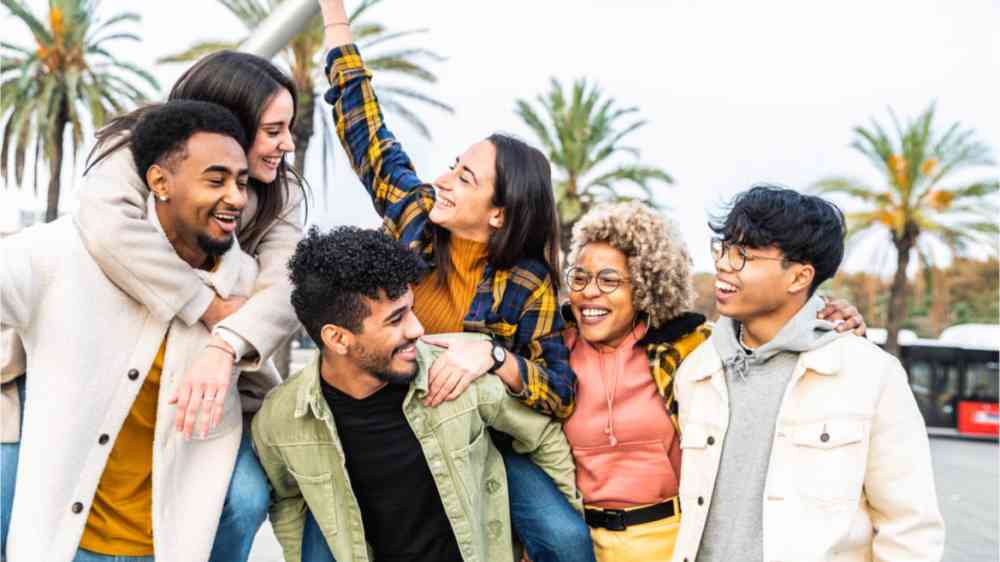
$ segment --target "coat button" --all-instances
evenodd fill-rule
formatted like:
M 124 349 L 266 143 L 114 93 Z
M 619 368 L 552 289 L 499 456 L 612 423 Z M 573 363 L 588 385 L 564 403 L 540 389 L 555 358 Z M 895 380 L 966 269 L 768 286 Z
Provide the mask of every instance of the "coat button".
M 715 444 L 715 440 L 714 436 L 709 436 L 707 439 L 707 444 L 710 446 Z
M 697 502 L 699 506 L 704 504 L 704 499 L 701 495 L 697 498 Z
M 106 445 L 109 440 L 109 435 L 107 434 L 101 434 L 97 442 L 101 445 Z
M 825 432 L 821 434 L 820 438 L 821 442 L 825 443 L 829 441 L 830 437 L 828 433 Z
M 139 373 L 138 370 L 134 369 L 130 369 L 127 374 L 127 375 L 130 380 L 135 380 L 139 377 Z
M 71 511 L 76 514 L 78 514 L 82 512 L 83 508 L 83 504 L 79 502 L 76 502 L 72 504 Z

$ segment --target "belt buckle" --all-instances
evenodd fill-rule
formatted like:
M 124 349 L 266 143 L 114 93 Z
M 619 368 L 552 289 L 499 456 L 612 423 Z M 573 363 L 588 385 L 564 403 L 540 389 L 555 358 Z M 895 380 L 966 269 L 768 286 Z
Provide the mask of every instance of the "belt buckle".
M 622 531 L 626 530 L 625 515 L 625 510 L 619 509 L 604 509 L 605 517 L 605 525 L 608 530 L 617 531 Z

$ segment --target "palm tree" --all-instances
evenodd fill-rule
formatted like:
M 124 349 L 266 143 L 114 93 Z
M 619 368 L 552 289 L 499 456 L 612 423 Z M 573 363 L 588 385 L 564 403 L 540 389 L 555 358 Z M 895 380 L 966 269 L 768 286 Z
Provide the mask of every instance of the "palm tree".
M 537 96 L 541 114 L 525 99 L 516 100 L 516 112 L 534 133 L 542 144 L 551 163 L 562 175 L 554 183 L 559 214 L 563 251 L 568 249 L 573 224 L 594 205 L 601 202 L 635 198 L 618 192 L 618 184 L 629 183 L 639 189 L 638 199 L 651 206 L 657 207 L 650 185 L 654 180 L 669 184 L 673 181 L 669 174 L 661 169 L 632 162 L 621 163 L 616 157 L 624 153 L 639 159 L 639 149 L 621 144 L 626 137 L 647 124 L 643 119 L 622 125 L 622 119 L 639 111 L 637 107 L 618 108 L 613 98 L 605 97 L 598 86 L 589 84 L 584 77 L 574 83 L 568 100 L 561 83 L 553 76 L 548 94 Z
M 123 12 L 102 21 L 96 13 L 96 2 L 92 0 L 50 0 L 46 25 L 18 0 L 2 0 L 3 5 L 31 30 L 36 46 L 28 48 L 1 41 L 2 60 L 0 72 L 0 118 L 5 118 L 0 155 L 0 174 L 7 182 L 12 158 L 15 184 L 21 185 L 27 155 L 33 146 L 35 169 L 35 189 L 37 193 L 37 165 L 42 157 L 48 162 L 50 171 L 47 199 L 46 222 L 57 218 L 60 193 L 60 176 L 64 155 L 64 133 L 69 126 L 72 132 L 72 159 L 74 163 L 83 138 L 84 123 L 89 121 L 95 129 L 102 126 L 108 118 L 146 100 L 145 94 L 135 85 L 136 79 L 155 90 L 159 89 L 158 83 L 149 73 L 112 55 L 107 47 L 110 42 L 123 40 L 140 41 L 136 34 L 115 30 L 119 24 L 140 21 L 136 14 Z
M 890 290 L 890 301 L 887 318 L 887 351 L 898 353 L 898 333 L 907 310 L 906 271 L 914 253 L 926 266 L 930 264 L 932 239 L 944 244 L 955 254 L 963 253 L 971 245 L 984 245 L 996 252 L 998 204 L 994 196 L 1000 189 L 1000 183 L 996 179 L 968 182 L 955 178 L 957 172 L 973 167 L 994 165 L 990 147 L 975 138 L 975 131 L 954 122 L 941 133 L 934 126 L 934 103 L 904 126 L 889 109 L 893 129 L 889 131 L 873 118 L 870 128 L 859 126 L 854 128 L 855 140 L 849 145 L 869 159 L 883 177 L 879 183 L 869 183 L 846 177 L 831 177 L 814 184 L 820 192 L 845 194 L 866 204 L 865 210 L 846 214 L 849 237 L 856 241 L 862 236 L 876 232 L 888 232 L 896 253 L 896 267 Z
M 298 118 L 292 130 L 296 145 L 295 168 L 304 173 L 305 155 L 314 132 L 315 114 L 318 108 L 315 100 L 323 93 L 317 89 L 317 80 L 322 84 L 324 33 L 321 16 L 316 15 L 290 42 L 284 53 L 290 72 L 299 94 L 298 107 L 299 116 L 313 116 L 313 118 Z M 366 67 L 384 74 L 403 76 L 428 84 L 436 82 L 436 75 L 421 65 L 422 60 L 438 62 L 444 59 L 430 50 L 419 48 L 403 48 L 382 52 L 371 52 L 370 48 L 379 44 L 424 33 L 427 29 L 418 29 L 390 32 L 382 24 L 358 21 L 367 11 L 383 0 L 363 0 L 349 16 L 355 40 L 362 52 L 366 54 Z M 430 138 L 430 131 L 423 122 L 408 106 L 407 102 L 416 101 L 447 112 L 454 111 L 450 106 L 416 90 L 407 87 L 380 84 L 378 90 L 382 108 L 405 119 L 426 138 Z M 266 5 L 260 0 L 217 0 L 232 13 L 252 32 L 282 0 L 268 0 Z M 191 61 L 218 50 L 236 48 L 244 39 L 237 42 L 204 41 L 183 52 L 161 58 L 161 63 Z M 320 119 L 324 129 L 324 146 L 333 147 L 329 140 L 333 138 L 332 123 L 326 117 L 327 111 L 320 111 Z

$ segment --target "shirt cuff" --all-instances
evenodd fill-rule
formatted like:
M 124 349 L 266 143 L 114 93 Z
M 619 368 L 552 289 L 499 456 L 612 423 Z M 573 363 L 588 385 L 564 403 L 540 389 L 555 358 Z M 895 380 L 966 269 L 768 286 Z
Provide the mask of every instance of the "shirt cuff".
M 198 293 L 178 312 L 178 315 L 187 326 L 191 326 L 197 323 L 205 313 L 210 305 L 215 295 L 214 291 L 208 287 L 203 285 L 199 289 Z
M 252 345 L 244 338 L 230 329 L 223 327 L 217 327 L 212 331 L 212 335 L 217 336 L 224 340 L 235 352 L 234 364 L 239 362 L 252 348 Z
M 325 73 L 332 80 L 336 73 L 354 70 L 365 70 L 364 64 L 358 49 L 355 44 L 341 46 L 330 50 L 326 56 Z

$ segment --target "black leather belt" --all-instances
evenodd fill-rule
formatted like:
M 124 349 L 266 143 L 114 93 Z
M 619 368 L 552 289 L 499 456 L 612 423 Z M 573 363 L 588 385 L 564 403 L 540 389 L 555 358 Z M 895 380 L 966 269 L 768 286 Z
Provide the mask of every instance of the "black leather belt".
M 672 517 L 680 511 L 680 507 L 675 497 L 662 503 L 628 511 L 620 509 L 585 509 L 585 518 L 588 526 L 603 528 L 614 531 L 623 531 L 628 527 Z

